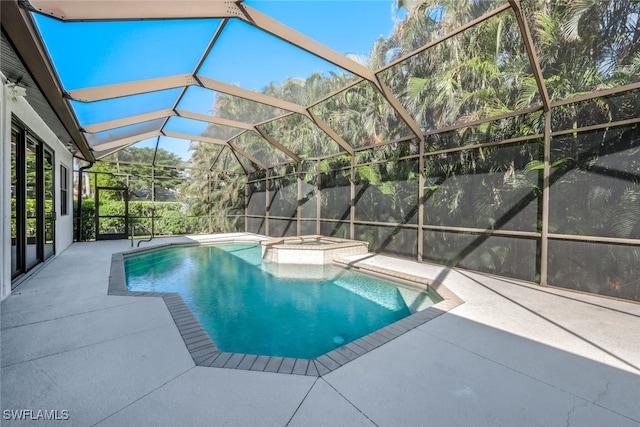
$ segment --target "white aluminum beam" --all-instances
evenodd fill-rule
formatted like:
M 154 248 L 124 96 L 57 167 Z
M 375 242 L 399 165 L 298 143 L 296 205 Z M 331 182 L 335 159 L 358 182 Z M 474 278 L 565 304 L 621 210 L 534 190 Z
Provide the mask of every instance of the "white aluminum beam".
M 211 1 L 193 0 L 167 1 L 147 0 L 125 1 L 101 0 L 28 0 L 32 10 L 57 19 L 65 21 L 127 20 L 158 19 L 178 19 L 242 17 L 242 13 L 234 1 L 218 0 Z
M 421 47 L 414 50 L 395 59 L 376 71 L 375 73 L 377 74 L 394 66 L 412 57 L 461 33 L 472 27 L 493 17 L 494 16 L 503 12 L 511 7 L 508 3 L 505 3 L 500 6 L 471 21 L 466 24 L 456 28 L 456 29 L 440 38 L 427 43 Z
M 298 156 L 283 145 L 271 136 L 265 132 L 260 129 L 256 126 L 254 129 L 260 136 L 277 149 L 283 152 L 289 157 L 298 162 L 301 160 Z
M 134 144 L 135 143 L 130 143 L 130 144 L 120 147 L 116 147 L 118 148 L 103 151 L 95 152 L 94 153 L 96 160 L 99 160 L 110 155 L 123 149 L 130 145 Z M 142 166 L 142 165 L 143 164 L 139 165 Z M 146 163 L 145 166 L 147 165 Z
M 306 115 L 323 131 L 349 154 L 352 155 L 354 154 L 354 148 L 350 145 L 340 136 L 325 122 L 319 117 L 315 115 L 310 112 Z
M 91 102 L 139 94 L 199 84 L 191 74 L 180 75 L 144 80 L 94 87 L 69 91 L 66 96 L 74 100 L 84 102 Z
M 422 133 L 419 126 L 398 100 L 392 92 L 382 84 L 372 70 L 367 67 L 352 60 L 345 56 L 273 19 L 270 17 L 246 5 L 243 4 L 239 6 L 245 13 L 246 17 L 246 21 L 271 34 L 316 56 L 323 59 L 368 81 L 375 85 L 383 96 L 409 126 L 418 138 L 422 138 Z M 340 140 L 335 140 L 341 145 L 343 145 Z M 335 132 L 330 133 L 323 128 L 327 133 L 335 134 Z M 349 151 L 353 149 L 349 145 Z
M 226 141 L 214 138 L 198 135 L 194 135 L 176 132 L 166 131 L 161 132 L 164 136 L 193 141 L 208 143 L 219 145 L 227 146 L 241 154 L 259 166 L 266 169 L 267 166 L 244 151 L 237 147 L 232 145 Z
M 227 146 L 227 142 L 223 140 L 218 139 L 204 136 L 200 135 L 195 135 L 164 130 L 161 132 L 164 136 L 193 141 L 203 142 L 208 143 Z
M 84 132 L 93 134 L 108 130 L 145 122 L 153 120 L 175 116 L 176 114 L 172 109 L 166 109 L 153 112 L 132 116 L 86 126 L 82 129 Z
M 354 74 L 377 84 L 375 77 L 372 70 L 316 41 L 300 33 L 272 18 L 244 4 L 238 6 L 244 13 L 243 20 L 281 39 L 306 51 L 335 65 Z
M 422 130 L 420 126 L 417 122 L 394 95 L 389 87 L 385 85 L 382 81 L 378 81 L 378 86 L 381 90 L 381 94 L 398 114 L 401 118 L 410 128 L 416 137 L 422 141 L 424 138 Z
M 128 145 L 147 139 L 157 136 L 161 135 L 161 130 L 153 131 L 131 136 L 129 137 L 100 144 L 91 147 L 96 152 L 104 151 L 109 149 L 116 148 Z
M 257 165 L 261 168 L 267 170 L 268 170 L 269 166 L 254 157 L 250 155 L 245 151 L 235 145 L 231 143 L 228 143 L 229 148 L 232 150 L 248 159 L 252 162 Z M 241 163 L 242 168 L 243 167 L 244 170 L 244 168 Z
M 236 86 L 198 75 L 197 78 L 205 88 L 235 96 L 279 108 L 281 109 L 306 115 L 306 110 L 304 106 L 286 101 Z
M 545 112 L 550 111 L 550 107 L 551 101 L 546 86 L 538 57 L 530 30 L 528 24 L 521 7 L 520 0 L 508 0 L 511 6 L 515 15 L 526 51 L 529 58 L 540 96 L 543 104 L 543 108 Z
M 200 121 L 216 124 L 223 126 L 232 127 L 241 129 L 246 130 L 253 130 L 253 125 L 251 124 L 233 120 L 217 117 L 192 112 L 178 109 L 174 111 L 177 115 L 177 116 Z

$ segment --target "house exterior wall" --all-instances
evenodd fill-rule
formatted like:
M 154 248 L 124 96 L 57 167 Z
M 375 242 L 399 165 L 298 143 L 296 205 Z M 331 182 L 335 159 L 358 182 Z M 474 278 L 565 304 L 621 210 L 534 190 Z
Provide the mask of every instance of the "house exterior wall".
M 72 244 L 73 238 L 72 180 L 73 160 L 72 154 L 38 115 L 30 105 L 25 97 L 12 98 L 11 91 L 7 90 L 5 76 L 0 74 L 2 81 L 0 97 L 0 136 L 2 140 L 2 146 L 0 152 L 0 196 L 1 204 L 0 211 L 2 220 L 0 226 L 1 243 L 0 248 L 0 299 L 6 298 L 11 292 L 11 156 L 11 125 L 12 115 L 19 119 L 28 129 L 34 135 L 53 151 L 54 155 L 56 219 L 55 224 L 55 255 L 59 254 Z M 61 198 L 60 191 L 60 165 L 66 166 L 69 176 L 69 181 L 67 215 L 61 215 L 60 202 Z

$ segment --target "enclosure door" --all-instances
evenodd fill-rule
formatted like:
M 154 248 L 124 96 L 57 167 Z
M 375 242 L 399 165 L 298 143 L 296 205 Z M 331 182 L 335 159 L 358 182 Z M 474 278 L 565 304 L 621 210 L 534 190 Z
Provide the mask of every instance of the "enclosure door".
M 103 240 L 126 239 L 128 227 L 128 189 L 116 187 L 97 187 L 95 204 L 96 208 L 96 240 Z

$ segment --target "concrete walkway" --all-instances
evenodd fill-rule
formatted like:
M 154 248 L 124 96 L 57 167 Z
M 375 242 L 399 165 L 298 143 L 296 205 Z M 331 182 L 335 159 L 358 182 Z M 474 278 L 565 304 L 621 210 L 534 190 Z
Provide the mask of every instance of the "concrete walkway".
M 466 303 L 320 378 L 195 366 L 162 299 L 106 295 L 112 253 L 131 249 L 128 241 L 74 244 L 38 271 L 1 304 L 1 395 L 2 425 L 127 426 L 372 426 L 640 426 L 640 305 L 490 278 L 483 275 L 379 256 L 368 258 L 364 262 L 444 281 Z M 10 410 L 33 410 L 27 417 L 36 418 L 39 410 L 56 411 L 60 421 L 7 421 Z M 156 239 L 155 244 L 188 238 Z

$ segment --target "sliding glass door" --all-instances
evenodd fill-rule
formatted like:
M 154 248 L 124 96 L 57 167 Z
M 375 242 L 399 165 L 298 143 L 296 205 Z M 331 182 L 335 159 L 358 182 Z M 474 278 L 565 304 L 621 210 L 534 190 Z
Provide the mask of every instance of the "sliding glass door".
M 28 130 L 15 121 L 12 125 L 11 140 L 11 244 L 11 271 L 12 279 L 18 277 L 50 257 L 54 255 L 55 205 L 54 195 L 55 189 L 55 173 L 53 152 L 34 136 L 29 134 Z
M 25 242 L 25 233 L 17 232 L 24 229 L 24 223 L 23 218 L 18 209 L 18 200 L 21 196 L 24 180 L 18 180 L 18 176 L 23 177 L 24 173 L 21 167 L 23 163 L 22 160 L 20 139 L 21 139 L 20 131 L 12 126 L 11 135 L 11 232 L 11 277 L 13 278 L 25 270 L 24 259 L 23 255 Z

